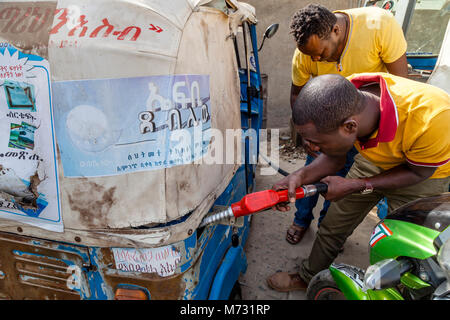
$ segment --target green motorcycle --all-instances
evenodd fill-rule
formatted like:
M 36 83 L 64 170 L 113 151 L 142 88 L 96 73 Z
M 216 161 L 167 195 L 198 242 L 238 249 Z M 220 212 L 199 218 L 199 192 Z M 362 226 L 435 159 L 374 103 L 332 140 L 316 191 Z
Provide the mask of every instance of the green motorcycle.
M 310 282 L 307 291 L 307 298 L 311 300 L 334 300 L 338 299 L 363 300 L 450 300 L 450 193 L 445 193 L 441 195 L 415 200 L 397 209 L 387 216 L 374 228 L 370 241 L 370 265 L 365 272 L 359 268 L 344 264 L 332 264 L 329 268 L 316 274 Z

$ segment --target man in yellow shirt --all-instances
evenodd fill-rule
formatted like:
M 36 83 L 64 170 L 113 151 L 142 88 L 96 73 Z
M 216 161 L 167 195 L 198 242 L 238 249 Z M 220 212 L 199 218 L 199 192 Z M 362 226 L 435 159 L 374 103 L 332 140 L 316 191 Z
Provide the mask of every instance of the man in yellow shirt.
M 279 291 L 305 290 L 312 277 L 320 271 L 328 268 L 338 254 L 339 249 L 376 203 L 383 197 L 388 198 L 389 212 L 410 201 L 423 197 L 436 195 L 448 191 L 450 179 L 450 132 L 447 127 L 450 122 L 450 97 L 445 91 L 433 86 L 385 73 L 363 73 L 345 78 L 339 75 L 323 75 L 310 80 L 301 91 L 293 110 L 293 119 L 297 130 L 311 149 L 322 152 L 311 164 L 296 171 L 273 186 L 275 190 L 287 188 L 291 203 L 295 201 L 295 187 L 321 180 L 329 185 L 325 198 L 332 201 L 330 208 L 320 227 L 308 259 L 302 262 L 299 273 L 278 272 L 267 279 L 269 287 Z M 332 175 L 344 165 L 347 153 L 354 145 L 360 154 L 355 157 L 355 162 L 345 178 Z M 281 205 L 277 208 L 282 211 L 290 210 L 288 205 Z
M 302 88 L 310 78 L 325 74 L 339 74 L 343 76 L 364 72 L 386 72 L 405 77 L 407 77 L 406 42 L 401 28 L 390 12 L 376 7 L 357 8 L 332 12 L 320 5 L 311 4 L 300 10 L 292 17 L 291 30 L 297 45 L 292 62 L 292 81 L 290 102 L 292 108 L 297 97 Z M 292 244 L 300 242 L 314 217 L 312 213 L 319 196 L 299 200 L 295 203 L 297 209 L 293 223 L 287 231 L 286 240 Z M 337 175 L 345 176 L 352 164 L 356 149 L 352 149 L 348 154 L 346 165 Z M 319 220 L 319 225 L 328 210 L 329 202 L 325 201 Z M 316 155 L 306 148 L 308 155 L 305 165 L 309 165 Z

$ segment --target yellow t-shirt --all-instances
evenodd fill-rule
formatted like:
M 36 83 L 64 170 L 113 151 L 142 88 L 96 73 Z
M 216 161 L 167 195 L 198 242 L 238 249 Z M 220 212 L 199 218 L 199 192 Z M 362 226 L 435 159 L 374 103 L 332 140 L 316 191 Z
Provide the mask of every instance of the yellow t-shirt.
M 365 142 L 356 141 L 355 146 L 360 154 L 377 166 L 386 170 L 407 162 L 417 166 L 434 167 L 438 168 L 430 178 L 444 178 L 450 176 L 450 96 L 444 91 L 437 87 L 431 85 L 385 73 L 365 73 L 353 75 L 347 78 L 358 88 L 364 84 L 376 82 L 380 84 L 380 116 L 379 129 Z
M 388 72 L 384 63 L 392 63 L 402 56 L 406 51 L 407 44 L 400 26 L 391 13 L 386 10 L 375 7 L 364 7 L 337 11 L 333 11 L 347 14 L 350 21 L 348 39 L 340 58 L 340 62 L 316 62 L 312 61 L 311 57 L 302 53 L 296 48 L 292 62 L 292 81 L 295 86 L 303 86 L 312 77 L 325 74 L 339 74 L 345 77 L 355 73 L 368 72 Z

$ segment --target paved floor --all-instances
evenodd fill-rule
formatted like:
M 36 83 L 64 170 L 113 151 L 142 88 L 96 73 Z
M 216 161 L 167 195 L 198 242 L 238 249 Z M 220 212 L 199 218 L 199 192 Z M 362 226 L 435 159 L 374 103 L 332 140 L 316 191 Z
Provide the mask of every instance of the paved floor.
M 291 205 L 291 210 L 285 213 L 272 210 L 259 213 L 252 216 L 250 231 L 245 247 L 248 264 L 247 272 L 239 278 L 242 289 L 242 299 L 247 300 L 306 300 L 306 293 L 300 291 L 285 293 L 277 292 L 269 288 L 266 283 L 266 278 L 276 271 L 295 271 L 298 267 L 301 259 L 307 257 L 312 246 L 317 228 L 317 218 L 324 199 L 320 196 L 318 205 L 314 211 L 315 219 L 301 242 L 296 245 L 289 244 L 285 239 L 286 231 L 293 220 L 295 207 Z M 369 263 L 368 252 L 368 243 L 373 228 L 379 220 L 374 209 L 348 239 L 344 246 L 344 252 L 337 257 L 336 261 L 353 265 L 363 268 L 367 267 Z M 256 183 L 256 191 L 268 189 L 277 181 L 284 177 L 279 174 L 273 175 L 261 175 L 261 164 L 257 170 Z M 304 160 L 296 160 L 294 164 L 286 160 L 280 159 L 280 167 L 290 173 L 304 165 Z

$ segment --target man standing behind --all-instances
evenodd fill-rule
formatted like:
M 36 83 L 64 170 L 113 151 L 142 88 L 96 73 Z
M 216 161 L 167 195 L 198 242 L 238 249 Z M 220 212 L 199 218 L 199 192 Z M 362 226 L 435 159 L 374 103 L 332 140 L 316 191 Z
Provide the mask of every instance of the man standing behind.
M 311 4 L 296 12 L 293 17 L 290 28 L 297 44 L 292 63 L 292 81 L 290 103 L 292 108 L 302 88 L 311 77 L 327 74 L 338 74 L 345 76 L 363 72 L 386 72 L 407 78 L 406 42 L 401 28 L 389 11 L 374 7 L 358 8 L 331 12 L 321 5 Z M 287 231 L 286 240 L 293 245 L 300 242 L 314 217 L 312 213 L 319 196 L 296 200 L 296 211 L 293 224 Z M 353 157 L 357 152 L 354 147 L 347 155 L 347 161 L 345 167 L 335 174 L 342 177 L 346 175 L 353 162 Z M 307 143 L 303 143 L 308 154 L 305 166 L 309 165 L 317 155 L 311 151 Z M 329 206 L 329 201 L 326 201 L 319 217 L 319 224 L 325 215 Z

